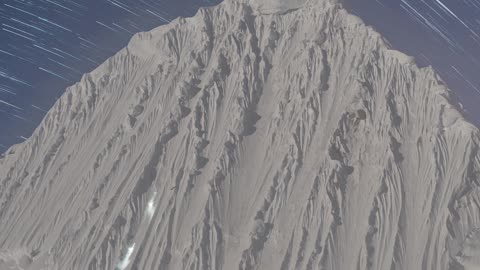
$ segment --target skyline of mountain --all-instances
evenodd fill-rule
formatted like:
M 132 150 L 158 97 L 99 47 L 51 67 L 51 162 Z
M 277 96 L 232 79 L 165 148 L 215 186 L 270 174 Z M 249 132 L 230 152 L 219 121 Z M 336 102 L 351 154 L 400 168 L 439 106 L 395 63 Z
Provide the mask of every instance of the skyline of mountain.
M 218 1 L 185 0 L 179 1 L 168 0 L 160 2 L 151 0 L 133 1 L 82 0 L 78 1 L 63 0 L 23 1 L 5 0 L 0 6 L 0 116 L 0 152 L 5 152 L 9 145 L 23 141 L 28 137 L 66 87 L 72 85 L 80 79 L 82 74 L 88 72 L 123 47 L 135 32 L 149 30 L 154 27 L 167 22 L 178 16 L 192 16 L 201 5 L 215 5 Z M 464 105 L 470 121 L 480 124 L 480 106 L 476 105 L 480 103 L 480 78 L 476 75 L 480 69 L 480 47 L 478 41 L 480 30 L 480 3 L 476 0 L 425 0 L 382 0 L 374 1 L 361 0 L 357 1 L 344 1 L 346 7 L 376 29 L 390 41 L 395 48 L 415 57 L 418 64 L 422 66 L 431 64 L 454 91 Z

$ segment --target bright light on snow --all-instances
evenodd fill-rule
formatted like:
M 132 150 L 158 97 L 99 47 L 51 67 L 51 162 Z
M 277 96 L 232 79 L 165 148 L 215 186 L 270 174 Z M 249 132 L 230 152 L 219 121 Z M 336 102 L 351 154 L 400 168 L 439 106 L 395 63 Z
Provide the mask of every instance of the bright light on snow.
M 135 246 L 135 242 L 133 245 L 128 248 L 126 253 L 124 257 L 117 265 L 115 269 L 118 270 L 122 270 L 126 269 L 130 262 L 130 258 L 133 253 Z
M 149 219 L 151 219 L 152 218 L 156 208 L 155 201 L 156 196 L 157 192 L 154 192 L 153 196 L 152 197 L 148 202 L 146 210 L 146 213 Z

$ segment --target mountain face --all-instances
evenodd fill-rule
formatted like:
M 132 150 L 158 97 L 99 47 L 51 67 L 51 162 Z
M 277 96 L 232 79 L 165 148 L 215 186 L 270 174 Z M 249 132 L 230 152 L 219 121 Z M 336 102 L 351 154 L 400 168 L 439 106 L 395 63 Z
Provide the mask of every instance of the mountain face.
M 135 35 L 129 45 L 66 91 L 50 111 L 30 139 L 11 148 L 0 160 L 0 269 L 92 270 L 97 269 L 212 269 L 349 270 L 480 269 L 480 134 L 478 129 L 464 120 L 453 104 L 450 92 L 431 68 L 418 68 L 411 58 L 389 48 L 379 35 L 336 3 L 324 1 L 256 2 L 227 0 L 219 6 L 201 10 L 192 18 L 176 20 L 169 25 Z

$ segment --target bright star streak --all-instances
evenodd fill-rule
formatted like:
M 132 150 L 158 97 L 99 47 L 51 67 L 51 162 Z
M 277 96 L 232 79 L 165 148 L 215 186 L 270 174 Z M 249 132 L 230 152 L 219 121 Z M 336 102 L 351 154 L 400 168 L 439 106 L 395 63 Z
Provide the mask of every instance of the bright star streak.
M 0 103 L 8 106 L 19 110 L 23 110 L 23 109 L 8 102 L 4 101 L 5 100 L 0 99 Z
M 39 67 L 39 69 L 52 75 L 59 78 L 64 80 L 68 82 L 69 80 L 62 76 L 52 71 L 45 69 L 41 67 Z

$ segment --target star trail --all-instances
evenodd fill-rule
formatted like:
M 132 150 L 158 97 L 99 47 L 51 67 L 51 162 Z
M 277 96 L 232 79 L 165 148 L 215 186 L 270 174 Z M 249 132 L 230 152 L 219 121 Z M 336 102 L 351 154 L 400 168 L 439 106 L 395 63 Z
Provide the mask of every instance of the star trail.
M 376 29 L 397 49 L 415 57 L 417 62 L 421 66 L 432 65 L 441 77 L 454 92 L 465 110 L 467 118 L 478 125 L 480 125 L 480 0 L 378 0 L 374 1 L 368 0 L 348 0 L 345 4 L 351 11 L 359 16 Z
M 199 7 L 217 4 L 219 2 L 204 0 L 167 0 L 163 1 L 147 0 L 0 0 L 0 152 L 5 151 L 8 146 L 22 141 L 32 133 L 50 107 L 63 92 L 65 88 L 79 80 L 82 74 L 90 71 L 127 44 L 128 40 L 137 32 L 150 30 L 155 27 L 169 22 L 179 16 L 192 16 Z
M 8 146 L 22 141 L 29 136 L 55 101 L 63 92 L 66 87 L 78 81 L 83 73 L 90 71 L 127 44 L 134 33 L 148 30 L 170 21 L 179 16 L 192 16 L 199 7 L 215 5 L 221 0 L 14 0 L 0 0 L 0 152 L 5 151 Z M 398 49 L 416 57 L 418 65 L 432 65 L 459 97 L 471 120 L 480 123 L 480 53 L 480 0 L 345 0 L 345 6 L 377 29 Z

